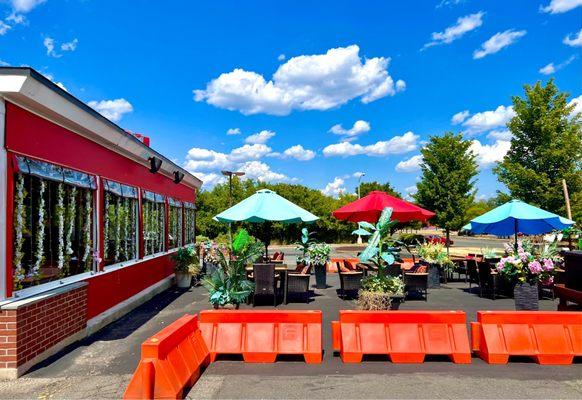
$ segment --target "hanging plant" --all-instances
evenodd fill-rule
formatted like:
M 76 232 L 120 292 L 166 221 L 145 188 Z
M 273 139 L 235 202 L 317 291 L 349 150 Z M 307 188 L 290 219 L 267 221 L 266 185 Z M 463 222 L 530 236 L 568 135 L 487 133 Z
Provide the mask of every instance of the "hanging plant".
M 129 243 L 128 233 L 129 217 L 129 200 L 127 197 L 123 199 L 124 203 L 123 212 L 123 229 L 124 247 L 123 254 L 124 260 L 128 260 L 129 258 L 129 247 L 128 249 Z
M 121 198 L 117 197 L 115 206 L 116 210 L 115 216 L 114 231 L 114 261 L 116 262 L 120 261 L 121 233 Z
M 89 270 L 91 263 L 91 251 L 92 249 L 91 232 L 92 200 L 91 191 L 86 189 L 85 196 L 85 212 L 83 230 L 84 243 L 85 247 L 84 254 L 82 260 L 85 264 L 85 269 Z
M 104 198 L 104 210 L 105 208 L 104 217 L 104 229 L 103 233 L 104 251 L 104 258 L 107 259 L 109 255 L 108 249 L 109 245 L 109 226 L 110 222 L 109 207 L 109 199 L 110 195 L 106 190 Z
M 76 199 L 77 189 L 76 187 L 72 187 L 69 192 L 68 197 L 66 213 L 66 219 L 67 229 L 65 237 L 65 248 L 66 258 L 65 271 L 69 270 L 68 269 L 68 264 L 74 252 L 72 246 L 72 239 L 75 228 L 76 206 Z
M 23 175 L 18 174 L 16 178 L 16 186 L 14 218 L 15 244 L 14 242 L 14 256 L 13 260 L 14 270 L 13 277 L 16 288 L 21 288 L 21 283 L 25 276 L 25 270 L 22 265 L 22 263 L 24 256 L 23 250 L 24 238 L 23 236 L 24 226 L 26 219 L 26 211 L 24 203 L 26 194 Z
M 40 268 L 43 264 L 44 260 L 44 250 L 45 228 L 45 201 L 44 196 L 46 189 L 46 184 L 44 180 L 40 179 L 39 191 L 38 214 L 38 225 L 36 235 L 36 248 L 33 268 L 31 270 L 29 274 L 30 276 L 34 277 L 39 276 Z
M 59 183 L 57 187 L 57 203 L 55 207 L 55 211 L 57 222 L 58 237 L 57 256 L 57 267 L 62 271 L 65 264 L 65 215 L 64 196 L 65 196 L 63 184 Z
M 135 199 L 131 199 L 130 202 L 131 207 L 130 210 L 130 221 L 131 231 L 130 240 L 131 238 L 130 245 L 130 249 L 131 253 L 133 259 L 137 258 L 136 249 L 136 235 L 135 237 L 136 231 L 136 219 L 135 219 L 137 200 Z

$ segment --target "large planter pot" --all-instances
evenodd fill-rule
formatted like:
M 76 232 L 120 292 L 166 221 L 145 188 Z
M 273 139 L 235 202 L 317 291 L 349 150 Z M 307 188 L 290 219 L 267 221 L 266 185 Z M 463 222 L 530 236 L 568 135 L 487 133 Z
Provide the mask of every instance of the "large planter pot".
M 222 309 L 233 310 L 237 310 L 240 308 L 240 304 L 238 303 L 234 304 L 227 304 L 222 306 L 218 304 L 213 304 L 213 308 L 216 309 Z
M 398 310 L 400 305 L 404 300 L 404 296 L 400 295 L 394 295 L 389 293 L 373 292 L 365 290 L 360 290 L 358 293 L 358 298 L 357 303 L 358 309 L 374 311 L 391 310 Z
M 528 283 L 517 283 L 514 288 L 514 292 L 515 310 L 530 310 L 535 311 L 539 310 L 539 294 L 537 285 L 533 285 Z
M 323 289 L 327 288 L 326 279 L 326 266 L 324 265 L 316 265 L 315 264 L 314 269 L 316 284 L 316 288 L 319 289 Z
M 436 288 L 440 287 L 441 282 L 441 278 L 440 267 L 438 264 L 428 264 L 427 266 L 428 280 L 428 288 Z
M 188 288 L 191 286 L 192 276 L 189 272 L 175 272 L 176 282 L 178 288 Z

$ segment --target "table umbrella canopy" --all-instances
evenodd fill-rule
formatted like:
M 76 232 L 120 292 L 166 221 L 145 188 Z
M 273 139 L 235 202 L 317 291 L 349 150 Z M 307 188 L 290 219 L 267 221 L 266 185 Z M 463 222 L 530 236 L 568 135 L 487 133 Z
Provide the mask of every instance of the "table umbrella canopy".
M 365 221 L 371 223 L 377 222 L 383 210 L 388 207 L 393 208 L 392 219 L 402 222 L 406 222 L 416 220 L 425 221 L 436 215 L 434 213 L 401 199 L 391 196 L 384 192 L 378 191 L 372 191 L 366 196 L 348 204 L 336 210 L 331 214 L 337 219 L 355 222 Z
M 215 216 L 214 219 L 220 222 L 237 222 L 242 221 L 256 223 L 268 222 L 269 221 L 287 223 L 296 223 L 301 222 L 310 223 L 319 219 L 314 215 L 279 195 L 275 192 L 267 189 L 257 190 L 256 193 L 235 205 Z
M 487 233 L 501 236 L 516 235 L 519 233 L 530 235 L 542 234 L 556 230 L 561 230 L 573 224 L 575 222 L 518 200 L 512 200 L 482 215 L 471 220 L 470 224 L 472 233 Z

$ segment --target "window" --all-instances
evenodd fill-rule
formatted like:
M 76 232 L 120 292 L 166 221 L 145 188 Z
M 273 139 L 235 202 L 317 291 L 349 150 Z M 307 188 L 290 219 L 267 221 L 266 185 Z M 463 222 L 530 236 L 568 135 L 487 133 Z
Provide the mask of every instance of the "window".
M 170 198 L 168 199 L 169 207 L 169 248 L 175 248 L 183 246 L 182 233 L 183 213 L 182 202 Z
M 195 231 L 195 205 L 192 203 L 184 202 L 184 224 L 185 240 L 185 244 L 192 244 L 196 242 Z
M 165 198 L 161 195 L 151 192 L 143 191 L 142 213 L 143 223 L 143 229 L 144 251 L 145 255 L 151 255 L 164 251 L 165 225 Z
M 137 259 L 137 236 L 138 222 L 137 218 L 138 202 L 138 193 L 136 188 L 111 181 L 103 179 L 104 191 L 104 210 L 103 223 L 104 255 L 103 259 L 106 266 L 129 260 Z
M 55 165 L 24 157 L 15 156 L 18 170 L 14 178 L 13 249 L 13 289 L 18 290 L 93 270 L 94 200 L 94 192 L 96 185 L 94 176 L 71 170 Z

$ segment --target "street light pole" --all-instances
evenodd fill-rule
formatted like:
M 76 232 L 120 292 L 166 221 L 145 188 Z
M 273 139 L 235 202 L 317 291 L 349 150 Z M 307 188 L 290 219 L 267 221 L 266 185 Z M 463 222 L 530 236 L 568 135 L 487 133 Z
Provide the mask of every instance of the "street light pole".
M 239 171 L 229 171 L 225 170 L 220 172 L 225 176 L 228 176 L 229 180 L 229 208 L 232 207 L 232 180 L 233 176 L 237 176 L 239 177 L 245 175 L 245 172 Z M 231 229 L 232 223 L 229 222 L 228 229 L 229 244 L 229 248 L 232 247 L 232 234 Z

